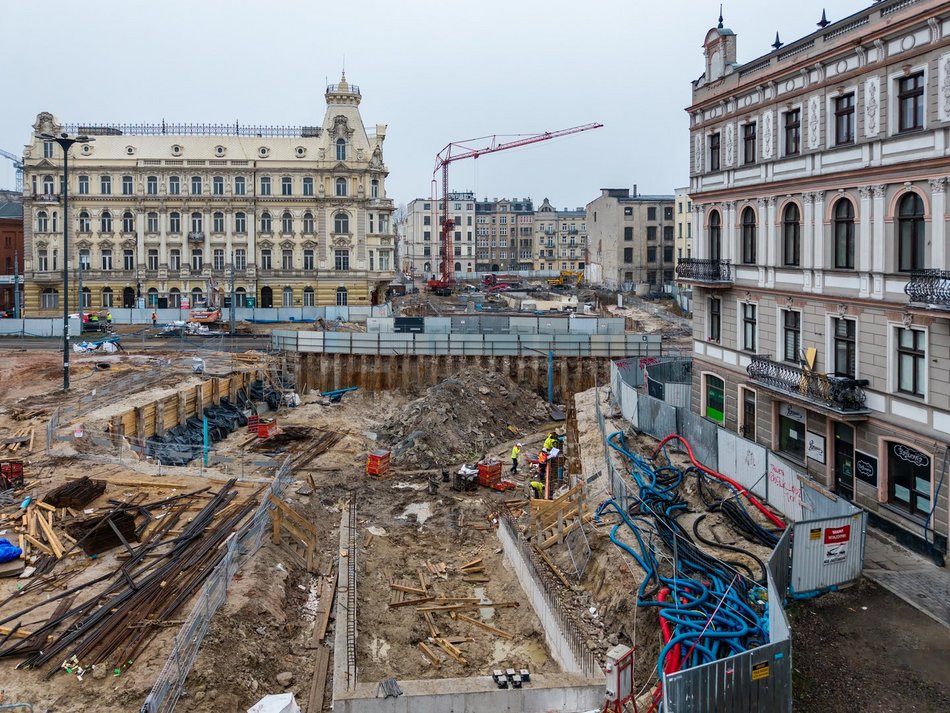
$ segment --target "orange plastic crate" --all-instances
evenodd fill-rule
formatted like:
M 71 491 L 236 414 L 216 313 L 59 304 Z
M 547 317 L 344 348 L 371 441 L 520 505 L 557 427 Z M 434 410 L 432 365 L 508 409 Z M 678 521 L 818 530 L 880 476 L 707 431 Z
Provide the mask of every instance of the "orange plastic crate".
M 366 472 L 371 475 L 382 475 L 389 471 L 391 451 L 387 450 L 377 450 L 368 454 Z
M 479 462 L 477 465 L 478 471 L 478 476 L 479 484 L 486 487 L 492 487 L 501 480 L 502 462 L 486 463 Z

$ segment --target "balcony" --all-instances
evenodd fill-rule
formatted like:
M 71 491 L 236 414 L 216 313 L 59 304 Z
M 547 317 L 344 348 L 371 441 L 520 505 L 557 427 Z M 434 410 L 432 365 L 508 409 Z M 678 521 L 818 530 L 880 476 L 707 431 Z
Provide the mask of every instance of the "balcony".
M 915 307 L 927 310 L 950 310 L 950 271 L 931 269 L 912 272 L 909 281 L 904 285 L 904 290 L 909 299 L 909 306 Z
M 870 412 L 865 405 L 865 395 L 863 387 L 867 386 L 867 381 L 809 371 L 788 363 L 772 361 L 768 356 L 754 356 L 746 370 L 752 380 L 770 390 L 793 399 L 813 409 L 821 410 L 842 417 L 849 417 L 853 420 L 864 419 Z
M 188 242 L 203 243 L 205 236 L 204 232 L 196 232 L 192 231 L 194 232 L 189 232 L 187 236 Z
M 719 287 L 731 287 L 733 280 L 731 260 L 688 258 L 681 258 L 676 266 L 677 281 L 697 284 L 701 286 L 714 288 Z
M 38 193 L 33 196 L 34 203 L 41 204 L 59 203 L 60 199 L 59 194 L 45 193 Z

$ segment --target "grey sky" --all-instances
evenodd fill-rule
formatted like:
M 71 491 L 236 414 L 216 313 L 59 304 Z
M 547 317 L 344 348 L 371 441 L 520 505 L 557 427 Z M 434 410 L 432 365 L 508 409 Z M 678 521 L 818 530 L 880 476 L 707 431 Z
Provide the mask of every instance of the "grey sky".
M 481 196 L 550 198 L 557 207 L 580 206 L 597 196 L 598 188 L 638 185 L 641 192 L 668 193 L 687 182 L 687 120 L 683 109 L 690 102 L 690 84 L 703 70 L 701 45 L 706 31 L 716 23 L 719 3 L 702 0 L 586 0 L 448 2 L 428 0 L 340 2 L 285 0 L 196 0 L 47 2 L 1 1 L 0 57 L 6 75 L 0 113 L 0 147 L 20 155 L 37 112 L 48 109 L 65 122 L 227 122 L 316 125 L 323 118 L 325 81 L 337 82 L 345 58 L 347 79 L 361 87 L 364 123 L 388 123 L 385 160 L 391 172 L 387 192 L 397 203 L 428 195 L 435 154 L 448 142 L 493 134 L 533 133 L 593 122 L 606 124 L 602 129 L 452 165 L 451 190 L 474 190 Z M 788 3 L 736 0 L 724 3 L 725 24 L 737 33 L 740 63 L 770 52 L 776 29 L 786 43 L 814 30 L 822 10 L 821 0 Z M 835 21 L 870 4 L 870 0 L 825 0 L 829 20 Z M 0 158 L 0 187 L 13 188 L 14 173 L 9 161 Z

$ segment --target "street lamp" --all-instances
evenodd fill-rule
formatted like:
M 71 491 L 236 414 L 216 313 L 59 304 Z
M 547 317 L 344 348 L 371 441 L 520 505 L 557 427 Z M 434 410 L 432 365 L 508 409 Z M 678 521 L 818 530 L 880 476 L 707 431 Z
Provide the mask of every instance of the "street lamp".
M 68 228 L 69 224 L 68 201 L 68 153 L 71 146 L 76 143 L 88 143 L 94 139 L 84 135 L 70 137 L 65 131 L 57 136 L 50 133 L 43 132 L 37 135 L 41 140 L 54 142 L 60 145 L 63 150 L 64 159 L 62 188 L 63 194 L 63 290 L 63 388 L 66 392 L 69 388 L 69 346 L 68 323 L 69 316 L 68 303 L 69 288 L 68 283 L 69 276 L 68 271 L 69 265 Z M 82 329 L 82 314 L 81 263 L 78 270 L 80 290 L 79 295 L 80 333 Z

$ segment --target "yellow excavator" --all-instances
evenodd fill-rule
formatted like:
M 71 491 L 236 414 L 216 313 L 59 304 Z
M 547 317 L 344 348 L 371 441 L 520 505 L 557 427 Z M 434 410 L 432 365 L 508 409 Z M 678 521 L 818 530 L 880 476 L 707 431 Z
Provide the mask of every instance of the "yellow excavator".
M 208 278 L 207 283 L 207 299 L 205 304 L 198 304 L 194 305 L 189 314 L 188 322 L 203 324 L 214 324 L 221 321 L 221 306 L 222 302 L 221 293 L 214 278 Z
M 554 286 L 560 286 L 579 287 L 583 280 L 583 271 L 562 270 L 558 277 L 549 279 L 547 280 L 547 284 Z

